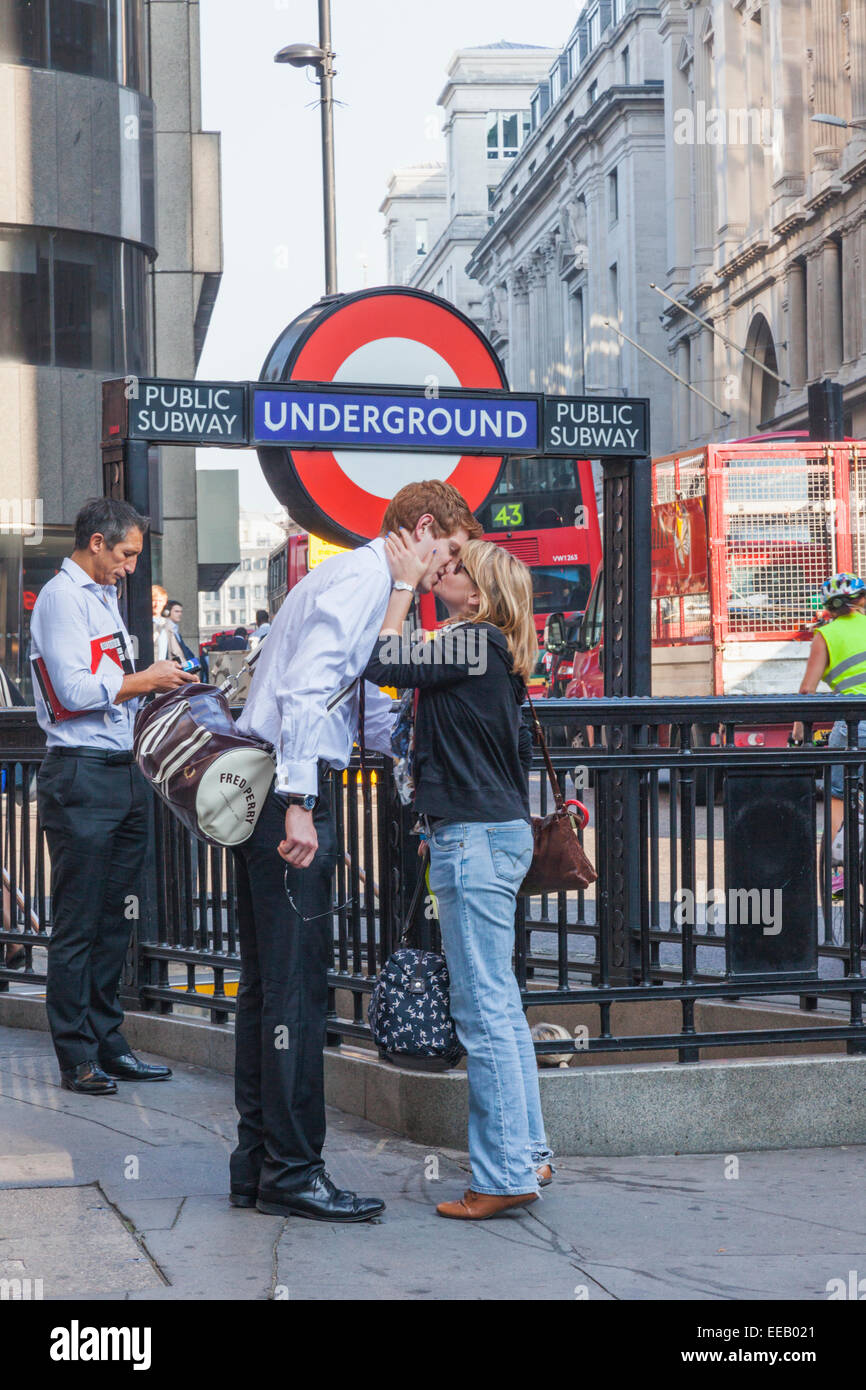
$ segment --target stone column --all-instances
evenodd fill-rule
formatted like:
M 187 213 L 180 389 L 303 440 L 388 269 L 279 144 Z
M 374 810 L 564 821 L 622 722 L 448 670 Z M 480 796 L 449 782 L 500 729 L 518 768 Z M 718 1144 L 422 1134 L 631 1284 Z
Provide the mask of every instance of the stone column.
M 695 260 L 701 264 L 711 264 L 713 240 L 715 230 L 714 199 L 717 146 L 707 144 L 704 130 L 696 133 L 699 137 L 695 147 L 695 170 L 696 178 L 695 201 L 696 205 L 695 228 Z M 709 111 L 714 107 L 711 53 L 708 43 L 696 32 L 694 38 L 694 90 L 696 111 Z M 700 15 L 695 14 L 696 22 L 699 28 Z
M 852 0 L 848 5 L 851 101 L 852 110 L 851 119 L 866 121 L 866 7 L 861 0 Z M 855 139 L 866 140 L 866 128 L 861 127 Z
M 530 365 L 531 390 L 544 391 L 548 354 L 547 325 L 546 280 L 543 259 L 536 250 L 530 260 L 529 275 L 530 347 Z
M 510 381 L 513 389 L 524 390 L 530 389 L 529 338 L 530 334 L 528 293 L 526 273 L 524 267 L 519 267 L 513 272 L 510 283 L 511 311 L 511 366 Z
M 841 35 L 838 0 L 811 0 L 813 41 L 812 54 L 812 87 L 814 95 L 814 113 L 842 114 L 838 111 L 840 83 Z M 834 168 L 838 165 L 842 147 L 847 139 L 845 129 L 825 124 L 815 124 L 811 126 L 813 160 L 821 168 Z M 863 1 L 855 0 L 854 9 Z
M 676 383 L 676 439 L 678 448 L 684 446 L 690 438 L 690 421 L 689 402 L 691 394 L 684 382 L 690 382 L 690 346 L 688 337 L 684 337 L 677 342 L 676 349 L 675 371 L 684 381 Z
M 807 328 L 806 289 L 806 273 L 804 264 L 800 261 L 791 263 L 787 272 L 788 322 L 788 374 L 792 388 L 800 388 L 805 384 L 807 360 L 806 346 Z
M 859 250 L 859 228 L 857 224 L 849 223 L 842 230 L 841 273 L 842 337 L 842 358 L 845 363 L 855 360 L 860 355 L 862 338 L 862 325 L 858 311 L 860 263 Z
M 824 370 L 823 331 L 823 255 L 821 246 L 810 250 L 807 255 L 806 281 L 807 285 L 807 381 L 814 381 L 820 378 Z
M 822 298 L 823 320 L 823 346 L 824 350 L 823 371 L 830 374 L 838 370 L 842 361 L 842 321 L 841 260 L 839 244 L 832 240 L 823 243 L 823 289 Z

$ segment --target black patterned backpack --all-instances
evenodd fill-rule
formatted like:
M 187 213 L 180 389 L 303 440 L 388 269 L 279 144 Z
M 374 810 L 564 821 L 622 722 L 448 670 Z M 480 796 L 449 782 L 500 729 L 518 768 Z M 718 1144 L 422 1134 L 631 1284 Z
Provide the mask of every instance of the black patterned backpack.
M 400 944 L 384 964 L 374 986 L 368 1010 L 370 1028 L 381 1057 L 399 1067 L 410 1070 L 445 1071 L 457 1065 L 465 1051 L 457 1036 L 450 1010 L 448 970 L 444 957 L 437 953 L 418 949 L 407 945 L 425 883 L 426 855 L 407 915 Z

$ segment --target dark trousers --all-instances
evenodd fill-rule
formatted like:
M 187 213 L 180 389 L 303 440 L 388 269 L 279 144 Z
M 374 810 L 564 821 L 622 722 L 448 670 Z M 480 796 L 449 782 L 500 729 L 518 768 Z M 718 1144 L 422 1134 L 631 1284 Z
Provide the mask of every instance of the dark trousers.
M 320 846 L 311 865 L 303 871 L 287 865 L 276 849 L 285 836 L 285 803 L 271 791 L 251 838 L 235 850 L 241 968 L 236 1017 L 236 1107 L 239 1113 L 238 1142 L 230 1161 L 231 1187 L 238 1192 L 285 1193 L 304 1187 L 323 1168 L 322 1151 L 325 1135 L 324 1065 L 327 1001 L 327 974 L 332 958 L 331 894 L 336 858 L 336 841 L 326 783 L 320 775 L 319 802 L 313 818 Z M 297 909 L 288 901 L 286 882 Z
M 39 772 L 37 784 L 39 817 L 46 834 L 51 861 L 51 932 L 48 948 L 46 1010 L 60 1069 L 68 1070 L 87 1060 L 109 1060 L 131 1050 L 121 1032 L 123 1013 L 117 1001 L 117 990 L 137 906 L 138 881 L 146 846 L 147 824 L 147 789 L 134 764 L 112 764 L 90 758 L 60 756 L 49 751 Z

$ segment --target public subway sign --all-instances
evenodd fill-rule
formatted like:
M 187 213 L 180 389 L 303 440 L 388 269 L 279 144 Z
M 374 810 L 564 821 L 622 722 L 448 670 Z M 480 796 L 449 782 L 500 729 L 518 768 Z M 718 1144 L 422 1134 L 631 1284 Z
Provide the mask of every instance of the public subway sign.
M 249 442 L 247 424 L 247 387 L 245 383 L 207 382 L 138 378 L 127 378 L 125 392 L 128 416 L 128 438 L 171 444 L 224 445 L 246 446 Z
M 425 479 L 452 483 L 476 515 L 495 491 L 508 456 L 556 455 L 580 460 L 640 456 L 649 454 L 649 411 L 646 399 L 550 396 L 510 391 L 500 357 L 476 324 L 446 300 L 409 287 L 382 286 L 345 295 L 326 296 L 286 326 L 271 347 L 256 382 L 209 382 L 130 377 L 103 383 L 103 449 L 110 449 L 127 439 L 169 445 L 254 447 L 270 489 L 301 527 L 333 544 L 352 547 L 377 535 L 388 503 L 402 486 Z
M 577 397 L 546 397 L 544 404 L 544 453 L 595 458 L 649 455 L 649 402 L 643 398 Z
M 538 452 L 541 403 L 539 396 L 501 392 L 431 391 L 381 387 L 324 388 L 318 385 L 253 387 L 252 442 L 257 445 L 282 444 L 312 450 L 350 449 L 414 451 L 503 455 L 512 452 Z

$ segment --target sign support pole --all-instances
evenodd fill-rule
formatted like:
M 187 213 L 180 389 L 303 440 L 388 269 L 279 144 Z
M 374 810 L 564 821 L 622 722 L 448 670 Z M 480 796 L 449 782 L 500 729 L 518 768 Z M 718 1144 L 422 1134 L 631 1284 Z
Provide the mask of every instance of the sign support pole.
M 651 675 L 650 612 L 651 576 L 651 459 L 645 457 L 603 460 L 604 518 L 603 572 L 604 578 L 604 696 L 624 697 L 650 694 Z M 604 861 L 603 888 L 597 910 L 609 923 L 609 959 L 601 965 L 605 984 L 631 984 L 638 965 L 636 930 L 639 924 L 642 898 L 641 870 L 644 840 L 642 828 L 640 773 L 613 771 L 600 780 L 597 797 L 600 856 Z M 613 726 L 609 731 L 611 752 L 626 751 L 634 734 L 629 725 Z

